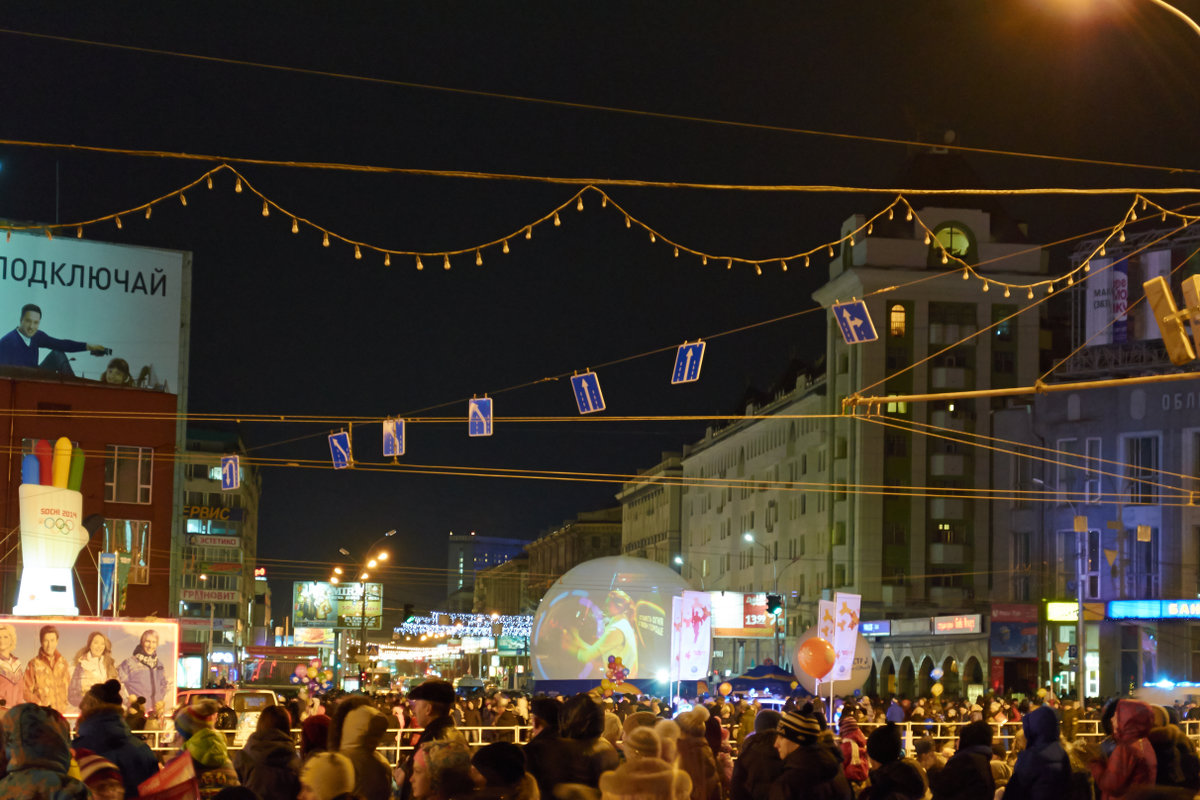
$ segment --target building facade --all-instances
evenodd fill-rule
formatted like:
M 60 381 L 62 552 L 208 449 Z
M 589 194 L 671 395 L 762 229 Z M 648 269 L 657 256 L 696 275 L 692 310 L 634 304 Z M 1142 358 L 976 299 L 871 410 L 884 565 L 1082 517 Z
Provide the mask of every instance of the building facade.
M 574 566 L 591 559 L 620 554 L 622 530 L 622 509 L 618 506 L 591 512 L 582 512 L 574 519 L 526 544 L 529 562 L 524 608 L 535 609 L 543 596 L 555 581 Z
M 523 554 L 527 540 L 476 535 L 474 531 L 464 534 L 451 531 L 448 536 L 447 559 L 447 609 L 458 612 L 470 612 L 475 602 L 475 583 L 477 573 L 504 563 Z
M 502 563 L 478 572 L 475 579 L 473 612 L 477 614 L 488 614 L 497 613 L 503 616 L 533 613 L 523 607 L 528 598 L 529 556 L 523 553 Z
M 682 526 L 681 515 L 683 487 L 681 486 L 682 466 L 679 453 L 663 453 L 660 463 L 639 473 L 636 480 L 625 483 L 616 497 L 622 508 L 621 554 L 648 559 L 680 570 L 686 568 L 686 564 L 674 562 L 677 556 L 682 562 Z

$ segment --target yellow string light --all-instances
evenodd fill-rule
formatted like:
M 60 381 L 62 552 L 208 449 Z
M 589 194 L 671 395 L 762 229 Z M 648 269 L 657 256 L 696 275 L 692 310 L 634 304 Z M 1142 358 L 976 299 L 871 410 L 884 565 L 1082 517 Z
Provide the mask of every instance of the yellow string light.
M 1004 295 L 1005 299 L 1010 297 L 1010 287 L 1007 285 L 1005 285 Z
M 268 203 L 264 200 L 261 213 L 263 217 L 269 217 L 269 210 Z
M 390 257 L 390 253 L 386 252 L 384 254 L 384 266 L 390 266 L 391 264 Z
M 1054 289 L 1053 283 L 1049 283 L 1051 284 L 1048 284 L 1046 293 L 1048 295 L 1053 293 Z
M 679 256 L 679 249 L 676 245 L 673 249 L 673 257 L 678 258 Z
M 451 263 L 449 259 L 449 255 L 444 253 L 443 269 L 447 271 L 451 269 Z
M 627 229 L 631 227 L 631 221 L 630 217 L 627 214 L 625 217 L 625 226 Z
M 964 280 L 968 280 L 970 276 L 968 268 L 964 267 L 962 275 L 962 279 Z
M 807 268 L 810 266 L 810 259 L 808 255 L 804 255 L 804 267 Z
M 989 284 L 987 280 L 984 280 L 982 290 L 985 293 L 989 292 L 990 288 Z
M 1106 255 L 1106 247 L 1102 244 L 1099 251 L 1099 255 L 1102 256 L 1102 257 Z
M 476 252 L 475 264 L 478 266 L 482 266 L 483 262 L 481 252 L 478 248 Z
M 1137 216 L 1136 210 L 1131 210 L 1130 215 L 1131 222 L 1132 221 L 1137 221 L 1138 217 Z
M 527 226 L 525 233 L 525 239 L 528 240 L 532 238 L 532 226 Z
M 924 245 L 929 247 L 931 240 L 930 234 L 926 230 L 924 237 Z
M 322 243 L 323 247 L 330 247 L 330 242 L 328 232 L 323 232 L 323 239 Z
M 869 237 L 873 232 L 873 223 L 869 223 L 866 232 Z
M 854 234 L 850 234 L 849 239 L 849 243 L 851 247 L 855 247 L 855 239 L 853 235 Z
M 608 203 L 608 196 L 602 193 L 602 208 L 606 208 Z
M 727 270 L 730 270 L 732 267 L 732 258 L 728 258 L 726 264 Z
M 1030 286 L 1028 290 L 1028 299 L 1033 299 L 1034 295 L 1032 286 Z
M 786 261 L 786 260 L 781 259 L 780 261 L 781 267 L 783 272 L 786 272 L 788 269 L 788 265 Z
M 894 206 L 888 208 L 887 217 L 888 221 L 892 221 L 894 214 Z
M 361 260 L 362 256 L 360 248 L 358 244 L 355 244 L 354 251 L 354 258 L 357 260 Z
M 948 263 L 948 256 L 947 251 L 943 249 L 941 253 L 941 263 L 944 265 Z
M 1124 243 L 1126 240 L 1126 235 L 1124 229 L 1121 229 L 1119 233 L 1119 242 Z
M 1090 272 L 1091 267 L 1090 264 L 1090 260 L 1083 263 L 1082 269 L 1085 274 Z
M 706 255 L 701 257 L 702 265 L 706 266 L 708 262 L 707 256 Z
M 298 225 L 298 221 L 296 218 L 292 218 L 291 233 L 296 234 L 299 230 Z
M 151 218 L 151 209 L 152 207 L 148 205 L 145 210 L 145 219 L 148 220 Z
M 422 262 L 421 258 L 418 254 L 416 257 L 416 268 L 419 272 L 425 268 Z
M 653 231 L 649 231 L 649 239 L 652 244 L 656 242 L 656 237 Z
M 207 187 L 210 191 L 213 187 L 213 183 L 212 179 L 211 174 L 206 178 Z
M 53 237 L 51 230 L 52 229 L 46 228 L 45 230 L 45 234 L 47 238 L 47 239 L 52 241 Z
M 241 193 L 243 189 L 242 184 L 241 178 L 239 176 L 236 180 L 234 189 L 235 193 Z
M 906 221 L 911 222 L 913 217 L 913 213 L 911 207 L 909 207 L 907 211 L 906 217 Z
M 180 201 L 182 206 L 187 206 L 187 201 L 186 196 L 182 191 L 179 194 Z
M 829 245 L 828 246 L 828 255 L 831 259 L 834 255 L 834 249 L 832 244 L 831 244 Z
M 76 230 L 76 238 L 80 240 L 83 236 L 83 230 L 82 226 L 78 226 Z M 8 235 L 11 236 L 11 231 Z
M 502 253 L 506 254 L 510 253 L 509 243 L 507 239 L 503 240 Z
M 755 266 L 756 275 L 761 277 L 762 273 L 761 265 L 760 265 L 756 263 Z
M 561 227 L 561 222 L 559 216 L 556 211 L 553 216 L 553 223 L 555 227 Z
M 122 229 L 123 227 L 122 221 L 119 215 L 114 218 L 117 229 Z
M 584 210 L 584 206 L 582 198 L 582 194 L 577 198 L 576 210 L 581 212 Z

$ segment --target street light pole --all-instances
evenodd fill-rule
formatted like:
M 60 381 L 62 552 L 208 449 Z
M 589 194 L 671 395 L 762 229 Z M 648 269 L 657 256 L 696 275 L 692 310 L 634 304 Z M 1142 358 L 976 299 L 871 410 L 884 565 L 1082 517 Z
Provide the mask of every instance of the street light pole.
M 1078 553 L 1076 568 L 1077 598 L 1076 648 L 1077 652 L 1076 670 L 1077 694 L 1080 711 L 1086 707 L 1086 668 L 1085 664 L 1086 646 L 1086 635 L 1084 609 L 1084 584 L 1086 569 L 1087 550 L 1089 546 L 1089 522 L 1087 516 L 1080 514 L 1074 501 L 1064 497 L 1064 502 L 1071 507 L 1073 518 L 1073 530 L 1077 533 Z M 1042 479 L 1032 478 L 1034 484 L 1044 487 L 1048 486 Z M 1054 489 L 1056 494 L 1063 493 L 1062 489 L 1055 484 Z
M 364 673 L 362 668 L 368 663 L 366 636 L 367 629 L 365 612 L 367 595 L 367 581 L 371 574 L 366 570 L 375 568 L 379 562 L 387 560 L 388 556 L 387 551 L 380 551 L 377 555 L 373 556 L 368 555 L 359 570 L 360 600 L 360 648 L 358 660 L 360 668 L 360 676 Z M 386 532 L 368 547 L 365 552 L 370 554 L 375 547 L 385 539 L 394 536 L 397 531 L 393 529 Z M 330 583 L 339 583 L 338 575 L 342 574 L 342 569 L 334 567 L 335 575 L 330 578 Z M 350 558 L 351 552 L 342 546 L 338 552 Z M 360 678 L 360 690 L 364 688 Z
M 773 593 L 778 593 L 778 573 L 775 560 L 770 547 L 757 541 L 751 532 L 746 532 L 743 536 L 744 541 L 754 544 L 764 549 L 766 560 L 770 562 L 772 567 L 773 581 Z M 773 630 L 773 637 L 775 641 L 775 662 L 777 666 L 780 664 L 782 653 L 782 647 L 779 635 L 778 625 L 778 621 L 774 620 L 772 624 Z M 785 611 L 785 621 L 786 619 L 786 609 Z

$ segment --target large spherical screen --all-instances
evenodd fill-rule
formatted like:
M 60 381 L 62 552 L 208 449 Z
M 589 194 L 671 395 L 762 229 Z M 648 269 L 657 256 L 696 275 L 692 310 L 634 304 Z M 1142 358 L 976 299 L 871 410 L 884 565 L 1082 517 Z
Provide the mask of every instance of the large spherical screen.
M 620 658 L 629 679 L 652 679 L 669 667 L 671 598 L 689 587 L 676 572 L 661 564 L 644 559 L 618 556 L 589 560 L 570 570 L 553 584 L 542 599 L 534 619 L 531 642 L 534 676 L 546 680 L 602 680 L 609 666 L 609 657 Z

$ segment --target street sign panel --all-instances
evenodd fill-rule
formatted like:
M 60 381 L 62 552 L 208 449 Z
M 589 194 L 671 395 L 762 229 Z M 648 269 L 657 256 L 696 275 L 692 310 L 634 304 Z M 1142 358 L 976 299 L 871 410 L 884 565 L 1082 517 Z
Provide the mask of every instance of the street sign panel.
M 705 344 L 702 340 L 692 343 L 685 343 L 678 348 L 671 383 L 676 384 L 698 381 L 705 349 Z
M 589 371 L 585 373 L 573 375 L 571 381 L 580 414 L 587 414 L 605 410 L 605 404 L 596 372 Z
M 405 419 L 389 418 L 383 421 L 382 446 L 384 457 L 397 457 L 405 454 Z
M 493 432 L 493 419 L 492 398 L 485 397 L 469 399 L 468 409 L 469 437 L 491 436 Z
M 237 490 L 240 486 L 240 460 L 238 455 L 230 455 L 221 457 L 221 487 L 223 491 L 228 491 Z
M 841 330 L 844 339 L 847 344 L 856 344 L 874 341 L 878 340 L 878 335 L 870 317 L 865 301 L 859 300 L 845 303 L 836 303 L 832 306 L 832 310 Z
M 329 441 L 332 461 L 334 469 L 344 469 L 352 466 L 352 457 L 350 436 L 348 432 L 341 432 L 329 435 Z

